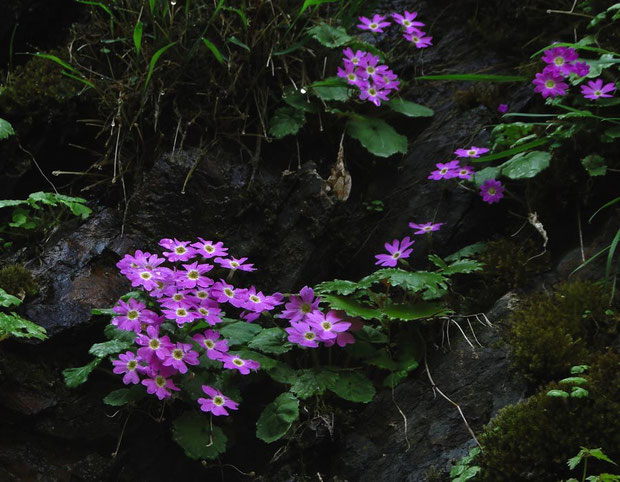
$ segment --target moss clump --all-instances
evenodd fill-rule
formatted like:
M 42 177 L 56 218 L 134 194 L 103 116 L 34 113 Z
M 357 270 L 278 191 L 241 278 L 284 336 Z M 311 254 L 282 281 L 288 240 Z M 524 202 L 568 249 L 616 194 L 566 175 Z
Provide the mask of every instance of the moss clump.
M 611 459 L 620 460 L 620 445 L 616 442 L 619 428 L 620 398 L 620 356 L 611 352 L 598 356 L 586 377 L 590 381 L 585 386 L 590 392 L 587 398 L 559 398 L 546 396 L 547 390 L 566 387 L 553 382 L 538 394 L 518 404 L 505 408 L 493 419 L 479 439 L 483 449 L 483 456 L 477 458 L 475 462 L 482 467 L 480 481 L 518 481 L 530 480 L 539 482 L 563 480 L 576 475 L 568 470 L 566 461 L 578 453 L 581 447 L 595 448 L 600 447 Z M 589 473 L 594 474 L 609 470 L 609 466 L 589 462 Z
M 555 292 L 550 294 L 535 294 L 524 300 L 519 309 L 511 316 L 510 333 L 507 340 L 512 347 L 514 366 L 534 383 L 542 383 L 562 377 L 572 365 L 590 362 L 594 348 L 604 348 L 610 337 L 615 331 L 616 320 L 613 312 L 608 311 L 609 292 L 602 284 L 590 282 L 576 282 L 559 286 Z
M 38 285 L 31 272 L 22 266 L 17 264 L 14 264 L 3 267 L 0 271 L 0 287 L 8 293 L 21 298 L 27 295 L 32 296 L 38 292 Z

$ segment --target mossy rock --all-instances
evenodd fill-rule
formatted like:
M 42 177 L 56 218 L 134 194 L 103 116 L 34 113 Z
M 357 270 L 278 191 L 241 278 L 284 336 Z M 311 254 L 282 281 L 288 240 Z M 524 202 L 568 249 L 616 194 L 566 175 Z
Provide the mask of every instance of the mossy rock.
M 11 264 L 0 269 L 0 287 L 8 293 L 23 299 L 26 296 L 34 296 L 38 291 L 38 284 L 30 271 L 22 266 L 17 264 Z
M 566 389 L 566 385 L 550 384 L 538 394 L 518 404 L 504 408 L 485 429 L 479 440 L 483 448 L 483 455 L 475 460 L 476 464 L 482 466 L 479 481 L 535 481 L 539 482 L 564 480 L 579 474 L 569 471 L 566 462 L 578 453 L 581 447 L 600 448 L 613 460 L 620 461 L 620 447 L 618 443 L 620 403 L 620 355 L 610 352 L 598 356 L 591 366 L 587 384 L 583 387 L 589 390 L 589 396 L 584 398 L 560 398 L 546 396 L 547 391 L 554 389 Z M 611 464 L 588 462 L 588 474 L 596 474 L 612 470 Z
M 532 382 L 539 384 L 562 377 L 572 365 L 589 362 L 596 350 L 604 349 L 615 333 L 617 324 L 616 315 L 608 310 L 609 306 L 610 293 L 602 284 L 590 282 L 575 282 L 561 285 L 552 294 L 535 294 L 525 299 L 511 317 L 507 341 L 511 345 L 514 366 Z

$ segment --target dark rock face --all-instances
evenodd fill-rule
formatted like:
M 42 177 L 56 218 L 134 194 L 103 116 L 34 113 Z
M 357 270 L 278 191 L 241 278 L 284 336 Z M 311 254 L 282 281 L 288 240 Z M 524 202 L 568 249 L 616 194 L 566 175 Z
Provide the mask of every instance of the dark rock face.
M 393 394 L 387 390 L 380 393 L 361 414 L 342 442 L 341 449 L 335 459 L 342 462 L 341 472 L 348 480 L 371 481 L 422 481 L 430 471 L 448 471 L 451 464 L 465 455 L 475 444 L 456 408 L 441 396 L 433 393 L 433 388 L 422 365 L 416 375 L 395 388 Z M 456 326 L 450 327 L 451 349 L 446 346 L 428 354 L 429 371 L 435 384 L 443 393 L 460 406 L 471 428 L 476 432 L 504 406 L 515 403 L 524 397 L 526 384 L 511 377 L 506 349 L 500 342 L 499 329 L 516 304 L 515 296 L 509 293 L 498 301 L 487 315 L 495 328 L 486 327 L 472 320 L 472 326 L 482 347 L 477 344 L 466 322 L 458 321 L 474 347 L 470 346 Z M 394 402 L 395 401 L 407 418 L 407 437 L 410 447 L 405 439 L 405 423 Z

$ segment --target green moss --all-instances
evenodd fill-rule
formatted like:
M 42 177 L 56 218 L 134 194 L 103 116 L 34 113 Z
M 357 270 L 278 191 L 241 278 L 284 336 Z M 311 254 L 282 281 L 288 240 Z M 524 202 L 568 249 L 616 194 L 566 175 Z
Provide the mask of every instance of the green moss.
M 529 379 L 538 384 L 562 377 L 572 365 L 590 362 L 594 348 L 603 348 L 615 330 L 616 321 L 613 314 L 605 314 L 608 307 L 609 294 L 602 284 L 590 282 L 576 282 L 559 286 L 555 292 L 550 294 L 536 294 L 524 299 L 519 308 L 511 317 L 508 341 L 512 349 L 514 366 Z
M 38 292 L 38 285 L 31 272 L 22 266 L 17 264 L 14 264 L 3 267 L 0 271 L 0 288 L 4 289 L 6 292 L 15 296 L 22 297 L 27 295 L 32 296 Z
M 586 387 L 591 394 L 585 398 L 558 398 L 546 396 L 546 391 L 560 387 L 553 382 L 539 393 L 523 402 L 503 409 L 485 429 L 479 440 L 483 447 L 483 455 L 475 460 L 482 468 L 480 481 L 503 481 L 534 480 L 538 482 L 564 480 L 576 474 L 569 471 L 565 461 L 578 453 L 581 447 L 601 447 L 607 455 L 616 460 L 620 460 L 620 445 L 616 442 L 619 430 L 620 396 L 620 356 L 612 352 L 599 356 L 592 364 Z M 589 473 L 597 473 L 608 470 L 609 466 L 597 466 L 595 462 L 590 466 Z

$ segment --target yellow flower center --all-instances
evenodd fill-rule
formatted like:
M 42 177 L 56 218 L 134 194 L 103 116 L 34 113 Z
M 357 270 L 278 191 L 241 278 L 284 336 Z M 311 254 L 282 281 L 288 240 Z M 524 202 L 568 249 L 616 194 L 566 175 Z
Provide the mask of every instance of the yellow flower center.
M 135 310 L 130 310 L 127 314 L 127 318 L 130 320 L 134 320 L 138 318 L 139 316 L 139 312 Z

